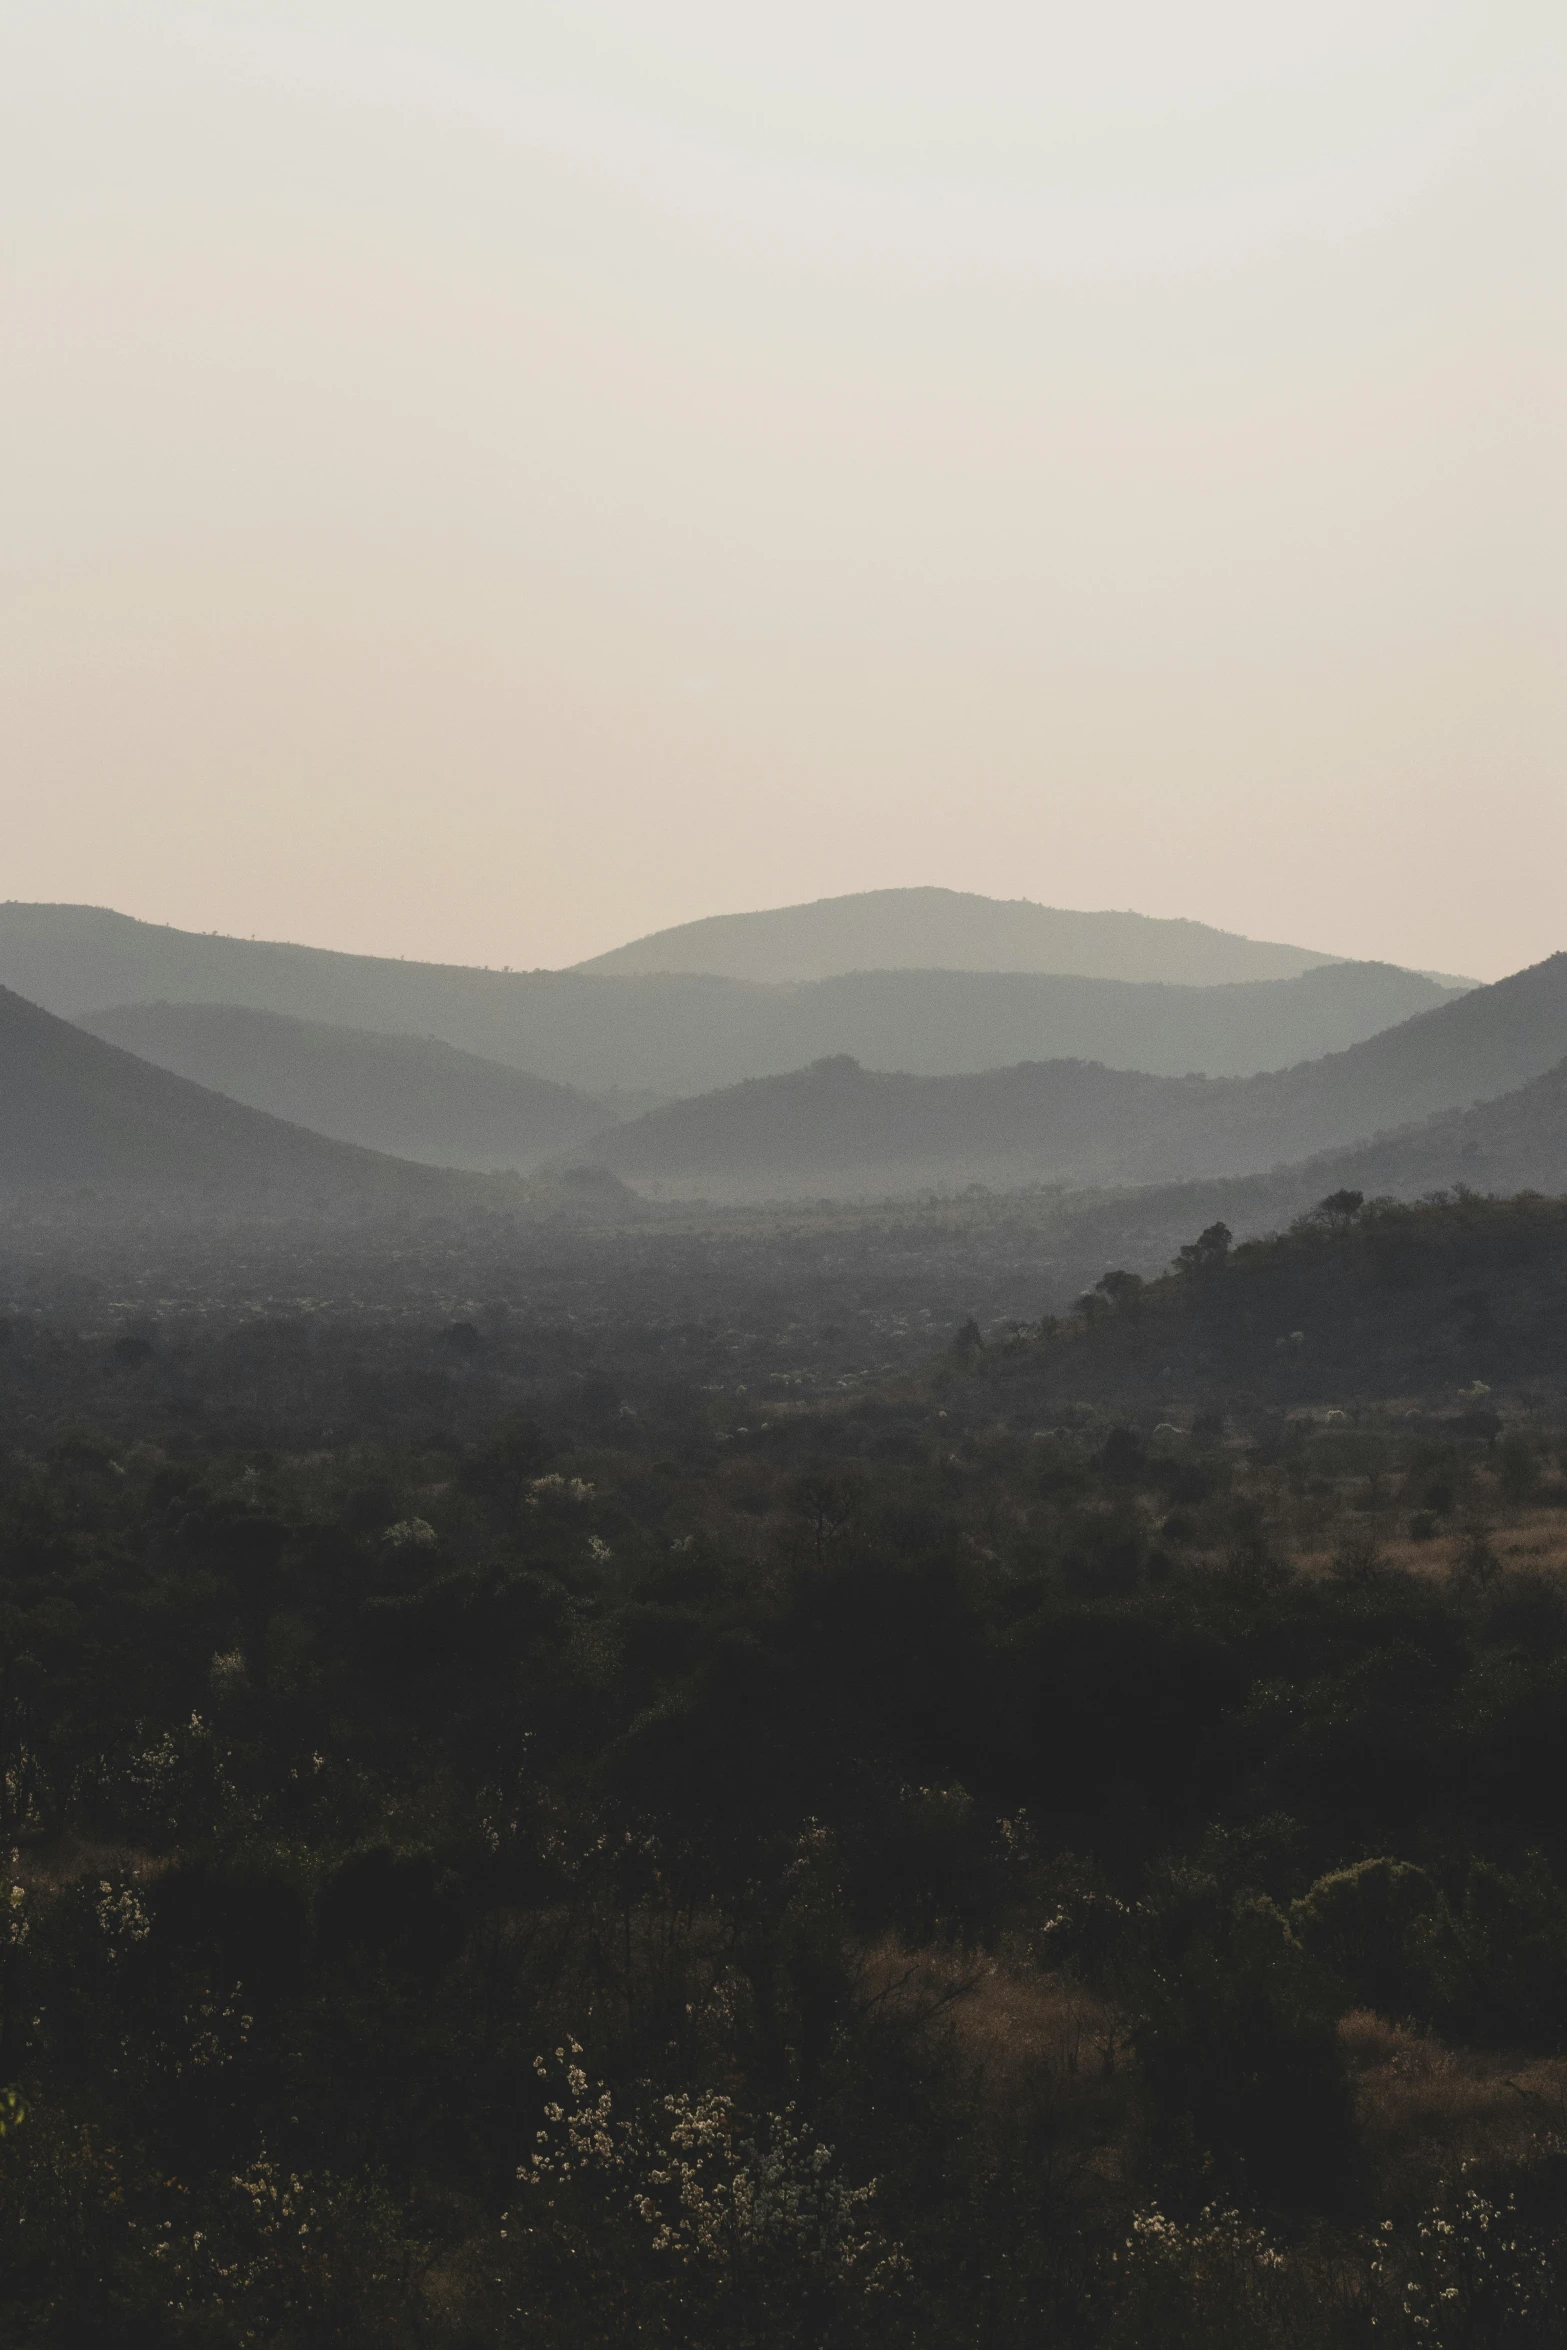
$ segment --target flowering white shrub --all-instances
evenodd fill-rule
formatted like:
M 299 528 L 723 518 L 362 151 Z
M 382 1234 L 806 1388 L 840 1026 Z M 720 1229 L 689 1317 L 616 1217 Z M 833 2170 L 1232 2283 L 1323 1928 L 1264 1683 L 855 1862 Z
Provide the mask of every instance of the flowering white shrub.
M 867 2291 L 887 2284 L 904 2266 L 895 2248 L 867 2223 L 877 2184 L 850 2185 L 835 2172 L 833 2154 L 787 2108 L 747 2127 L 721 2092 L 666 2094 L 624 2117 L 615 2114 L 612 2091 L 589 2081 L 575 2040 L 554 2053 L 561 2093 L 547 2107 L 535 2154 L 518 2172 L 519 2181 L 553 2208 L 556 2192 L 574 2181 L 620 2202 L 644 2232 L 645 2247 L 660 2260 L 725 2269 L 760 2258 L 781 2256 L 793 2266 L 854 2281 Z M 553 2069 L 541 2056 L 534 2065 L 541 2078 L 551 2081 Z
M 21 1881 L 20 1872 L 22 1855 L 13 1849 L 3 1885 L 0 1889 L 0 1950 L 20 1950 L 32 1929 L 27 1913 L 27 1888 Z
M 430 1550 L 438 1544 L 438 1537 L 435 1528 L 422 1518 L 414 1517 L 397 1522 L 386 1528 L 381 1537 L 384 1546 L 395 1549 Z
M 592 1482 L 575 1477 L 568 1480 L 558 1472 L 533 1478 L 529 1483 L 528 1506 L 537 1507 L 546 1502 L 568 1503 L 580 1506 L 593 1498 L 596 1489 Z
M 146 1940 L 151 1930 L 151 1920 L 134 1884 L 128 1881 L 115 1882 L 101 1879 L 93 1903 L 93 1911 L 111 1963 L 119 1962 L 136 1944 Z
M 401 2242 L 395 2211 L 378 2187 L 325 2174 L 292 2172 L 264 2155 L 215 2190 L 201 2227 L 184 2214 L 150 2223 L 146 2251 L 160 2272 L 167 2316 L 197 2326 L 199 2339 L 211 2338 L 202 2328 L 218 2323 L 224 2342 L 257 2346 L 277 2341 L 282 2326 L 293 2341 L 303 2325 L 312 2340 L 346 2338 L 332 2320 L 360 2323 L 375 2312 L 405 2308 L 420 2249 Z
M 209 1687 L 215 1699 L 220 1700 L 243 1689 L 248 1677 L 247 1661 L 243 1651 L 237 1649 L 227 1652 L 213 1654 L 208 1673 Z
M 183 2015 L 185 2031 L 183 2053 L 175 2058 L 173 2069 L 178 2076 L 187 2070 L 204 2071 L 228 2065 L 248 2040 L 255 2019 L 242 2007 L 243 1987 L 236 1984 L 228 1997 L 203 2000 Z
M 1238 2210 L 1212 2205 L 1205 2207 L 1193 2222 L 1179 2223 L 1151 2204 L 1133 2214 L 1131 2235 L 1126 2241 L 1126 2255 L 1131 2264 L 1176 2272 L 1192 2282 L 1220 2276 L 1230 2278 L 1240 2267 L 1274 2272 L 1285 2267 L 1284 2255 L 1261 2230 L 1244 2220 Z
M 1152 2204 L 1133 2214 L 1131 2232 L 1111 2261 L 1118 2274 L 1119 2325 L 1111 2338 L 1140 2346 L 1157 2344 L 1167 2350 L 1246 2350 L 1318 2337 L 1295 2333 L 1303 2285 L 1286 2254 L 1259 2228 L 1234 2209 L 1214 2203 L 1183 2223 Z
M 1540 2324 L 1553 2304 L 1554 2266 L 1550 2254 L 1521 2224 L 1514 2195 L 1493 2198 L 1460 2181 L 1457 2191 L 1429 2209 L 1408 2229 L 1399 2231 L 1391 2220 L 1382 2223 L 1372 2275 L 1387 2288 L 1394 2307 L 1374 2321 L 1385 2332 L 1397 2328 L 1431 2350 L 1456 2350 L 1477 2340 L 1533 2339 L 1530 2327 Z
M 227 1772 L 227 1758 L 214 1744 L 211 1728 L 201 1715 L 193 1711 L 185 1722 L 164 1732 L 155 1742 L 129 1755 L 114 1791 L 128 1815 L 128 1824 L 138 1833 L 160 1838 L 175 1837 L 204 1829 L 233 1808 L 235 1797 Z

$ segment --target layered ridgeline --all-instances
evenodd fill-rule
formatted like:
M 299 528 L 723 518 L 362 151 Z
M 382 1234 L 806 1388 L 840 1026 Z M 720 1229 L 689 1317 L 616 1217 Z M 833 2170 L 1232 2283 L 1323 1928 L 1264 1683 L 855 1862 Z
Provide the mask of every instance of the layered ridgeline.
M 245 1007 L 336 1026 L 438 1040 L 494 1062 L 591 1093 L 691 1094 L 839 1054 L 915 1074 L 977 1072 L 1021 1061 L 1074 1057 L 1155 1073 L 1250 1074 L 1337 1050 L 1450 999 L 1450 989 L 1389 965 L 1315 963 L 1300 974 L 1196 986 L 1143 978 L 1021 971 L 865 970 L 803 982 L 762 983 L 716 975 L 507 972 L 432 965 L 174 931 L 95 908 L 0 906 L 0 983 L 72 1019 L 114 1007 L 155 1004 Z M 242 1092 L 243 1061 L 223 1073 L 225 1090 Z M 1137 925 L 1142 917 L 1060 917 Z M 1147 924 L 1160 935 L 1201 925 Z
M 1222 1223 L 1238 1241 L 1274 1234 L 1330 1197 L 1416 1201 L 1444 1193 L 1459 1196 L 1560 1195 L 1567 1192 L 1567 1064 L 1565 1060 L 1543 1076 L 1495 1100 L 1438 1116 L 1349 1147 L 1250 1176 L 1063 1194 L 1045 1213 L 1034 1253 L 1044 1300 L 1058 1311 L 1113 1266 L 1147 1276 L 1161 1273 L 1184 1243 L 1203 1228 Z M 1542 1313 L 1558 1311 L 1549 1297 L 1541 1296 Z
M 360 1150 L 256 1111 L 155 1067 L 0 988 L 0 1186 L 9 1191 L 68 1185 L 226 1200 L 275 1194 L 308 1205 L 360 1197 L 415 1207 L 434 1207 L 453 1197 L 465 1179 Z
M 1567 954 L 1488 987 L 1474 990 L 1341 1053 L 1252 1079 L 1162 1078 L 1076 1061 L 1052 1061 L 946 1078 L 874 1073 L 845 1058 L 669 1105 L 606 1135 L 593 1157 L 625 1178 L 737 1197 L 818 1190 L 865 1193 L 980 1180 L 996 1188 L 1031 1183 L 1143 1185 L 1264 1171 L 1512 1092 L 1555 1069 L 1567 1044 Z M 1422 1143 L 1387 1144 L 1389 1174 L 1403 1152 L 1406 1182 L 1461 1180 L 1484 1139 L 1460 1122 Z M 1542 1130 L 1528 1146 L 1532 1181 L 1553 1163 L 1549 1113 L 1522 1105 L 1517 1135 Z
M 624 1105 L 595 1098 L 434 1040 L 351 1029 L 242 1007 L 155 1004 L 124 1006 L 83 1019 L 79 1025 L 107 1041 L 219 1093 L 327 1136 L 411 1160 L 449 1167 L 527 1171 L 588 1141 L 624 1114 Z

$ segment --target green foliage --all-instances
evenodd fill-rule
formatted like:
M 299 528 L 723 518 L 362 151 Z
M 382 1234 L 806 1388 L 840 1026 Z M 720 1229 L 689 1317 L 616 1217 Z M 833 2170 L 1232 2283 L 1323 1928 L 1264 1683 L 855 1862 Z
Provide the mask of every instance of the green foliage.
M 1384 2015 L 1430 2014 L 1433 2002 L 1437 1944 L 1447 1908 L 1440 1888 L 1423 1868 L 1380 1856 L 1324 1875 L 1289 1909 L 1290 1928 L 1302 1946 L 1332 1977 L 1344 2007 L 1368 2007 Z
M 0 1937 L 0 2335 L 10 2345 L 561 2344 L 1014 2350 L 1295 2343 L 1353 2350 L 1371 2316 L 1395 2339 L 1451 2280 L 1410 2215 L 1437 2209 L 1437 2178 L 1384 2197 L 1379 2140 L 1345 2073 L 1343 2015 L 1367 2007 L 1521 2070 L 1567 2046 L 1567 1608 L 1550 1544 L 1559 1418 L 1548 1394 L 1333 1405 L 1329 1421 L 1200 1378 L 1149 1401 L 1098 1348 L 1245 1350 L 1306 1292 L 1421 1313 L 1470 1245 L 1501 1255 L 1504 1221 L 1466 1206 L 1390 1224 L 1373 1205 L 1141 1290 L 1111 1283 L 1093 1331 L 968 1344 L 959 1376 L 929 1334 L 924 1379 L 768 1390 L 792 1322 L 777 1295 L 721 1325 L 509 1317 L 453 1281 L 426 1314 L 222 1312 L 160 1331 L 133 1377 L 91 1324 L 28 1322 L 0 1360 L 14 1443 L 0 1458 L 0 1793 L 10 1865 Z M 1524 2140 L 1511 2172 L 1468 2182 L 1557 2257 L 1531 2199 L 1549 2148 Z M 1514 1220 L 1519 1286 L 1540 1274 L 1544 1207 Z M 1413 1284 L 1370 1244 L 1408 1238 Z M 1417 1552 L 1402 1531 L 1417 1508 L 1436 1522 Z M 1512 1275 L 1487 1286 L 1505 1328 Z
M 1226 1900 L 1217 1885 L 1198 1877 L 1177 1877 L 1161 1889 L 1150 1911 L 1147 1971 L 1137 2035 L 1155 2176 L 1183 2183 L 1197 2180 L 1260 2203 L 1323 2209 L 1343 2205 L 1351 2184 L 1355 2145 L 1348 2079 L 1337 2038 L 1332 1995 L 1273 1903 L 1256 1896 Z

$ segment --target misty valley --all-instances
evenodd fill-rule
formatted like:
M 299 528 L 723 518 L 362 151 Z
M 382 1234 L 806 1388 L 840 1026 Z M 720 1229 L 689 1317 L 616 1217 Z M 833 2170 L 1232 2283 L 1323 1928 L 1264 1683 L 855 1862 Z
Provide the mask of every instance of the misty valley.
M 1543 2350 L 1567 2337 L 1567 954 L 1486 984 L 1141 918 L 895 889 L 681 926 L 564 971 L 490 972 L 173 931 L 93 907 L 0 906 L 0 2339 L 19 2350 L 408 2346 L 549 2350 L 1207 2350 Z

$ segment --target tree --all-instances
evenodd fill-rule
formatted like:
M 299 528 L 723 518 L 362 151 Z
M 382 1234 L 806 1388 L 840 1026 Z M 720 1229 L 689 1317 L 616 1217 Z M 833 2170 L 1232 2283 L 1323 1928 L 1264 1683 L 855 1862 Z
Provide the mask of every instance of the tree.
M 1175 1269 L 1190 1274 L 1207 1274 L 1222 1270 L 1227 1261 L 1233 1238 L 1231 1231 L 1223 1222 L 1216 1222 L 1203 1230 L 1194 1242 L 1185 1245 L 1177 1253 Z

